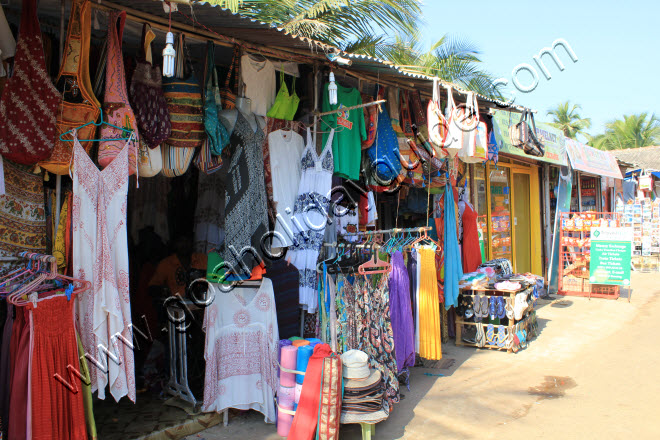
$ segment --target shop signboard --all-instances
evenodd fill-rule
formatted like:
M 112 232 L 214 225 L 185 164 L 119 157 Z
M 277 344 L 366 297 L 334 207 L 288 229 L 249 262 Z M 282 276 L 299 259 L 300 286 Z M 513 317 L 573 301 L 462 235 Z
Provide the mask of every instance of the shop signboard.
M 610 177 L 617 179 L 623 179 L 621 172 L 615 157 L 608 152 L 596 149 L 572 139 L 566 139 L 565 145 L 568 156 L 574 169 L 589 173 L 597 176 Z
M 631 262 L 631 256 L 633 236 L 633 228 L 592 227 L 591 232 L 590 284 L 621 285 L 630 286 Z
M 533 159 L 558 165 L 567 165 L 567 159 L 564 145 L 565 138 L 562 132 L 549 124 L 541 122 L 535 122 L 537 137 L 545 147 L 545 153 L 543 157 L 536 157 L 525 154 L 522 150 L 511 145 L 509 133 L 509 127 L 518 123 L 520 119 L 520 114 L 501 111 L 495 111 L 493 118 L 493 123 L 496 140 L 500 149 L 499 152 L 522 157 L 529 159 Z

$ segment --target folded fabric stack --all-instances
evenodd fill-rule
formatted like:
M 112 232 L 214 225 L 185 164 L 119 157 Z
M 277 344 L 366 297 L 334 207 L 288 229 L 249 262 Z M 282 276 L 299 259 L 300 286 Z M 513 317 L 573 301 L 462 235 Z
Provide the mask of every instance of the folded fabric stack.
M 389 415 L 389 409 L 384 399 L 385 385 L 380 371 L 368 368 L 368 354 L 358 350 L 349 350 L 342 355 L 342 369 L 344 380 L 344 394 L 342 402 L 341 424 L 356 423 L 377 423 L 386 419 Z
M 465 289 L 477 289 L 485 287 L 488 284 L 489 280 L 488 276 L 485 274 L 476 272 L 473 272 L 462 275 L 464 276 L 459 280 L 459 287 Z

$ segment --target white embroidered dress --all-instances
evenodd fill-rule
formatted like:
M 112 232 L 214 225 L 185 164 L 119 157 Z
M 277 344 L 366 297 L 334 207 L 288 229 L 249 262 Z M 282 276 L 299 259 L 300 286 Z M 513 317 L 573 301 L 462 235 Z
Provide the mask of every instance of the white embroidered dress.
M 205 353 L 206 367 L 202 411 L 207 412 L 221 412 L 230 407 L 244 410 L 253 409 L 264 414 L 266 422 L 274 423 L 276 419 L 274 400 L 277 384 L 277 357 L 279 336 L 272 281 L 265 277 L 259 288 L 235 287 L 229 292 L 223 292 L 218 287 L 210 288 L 209 294 L 214 295 L 212 303 L 205 310 L 204 328 L 206 333 L 205 344 Z
M 294 217 L 292 221 L 294 229 L 294 244 L 289 249 L 287 256 L 292 264 L 299 270 L 299 303 L 310 313 L 316 312 L 318 305 L 318 285 L 316 267 L 319 252 L 322 245 L 328 218 L 330 214 L 330 202 L 332 186 L 332 176 L 334 169 L 332 146 L 334 130 L 331 130 L 322 153 L 318 156 L 309 128 L 307 134 L 307 144 L 301 158 L 301 176 L 297 198 L 294 207 Z
M 131 314 L 129 298 L 129 272 L 126 216 L 129 169 L 128 150 L 125 146 L 112 162 L 103 170 L 99 170 L 75 138 L 73 144 L 73 207 L 72 211 L 73 239 L 72 247 L 74 276 L 92 282 L 92 289 L 77 296 L 75 309 L 78 329 L 83 347 L 92 358 L 90 368 L 92 391 L 97 391 L 100 399 L 105 399 L 105 389 L 109 384 L 110 392 L 116 401 L 127 395 L 134 403 L 136 397 Z

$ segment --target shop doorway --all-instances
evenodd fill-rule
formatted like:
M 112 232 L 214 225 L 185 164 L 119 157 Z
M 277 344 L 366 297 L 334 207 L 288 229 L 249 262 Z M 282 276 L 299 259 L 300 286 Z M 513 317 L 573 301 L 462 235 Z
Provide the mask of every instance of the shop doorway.
M 540 196 L 538 167 L 534 165 L 521 165 L 501 162 L 497 165 L 488 164 L 486 167 L 474 166 L 474 186 L 475 196 L 473 200 L 478 214 L 478 224 L 484 235 L 486 259 L 506 258 L 511 261 L 515 272 L 520 273 L 530 272 L 539 275 L 543 275 L 543 256 L 541 231 Z
M 514 214 L 513 223 L 515 239 L 515 265 L 516 271 L 524 273 L 532 271 L 532 250 L 531 243 L 532 239 L 531 232 L 530 203 L 530 175 L 525 173 L 520 173 L 514 172 L 513 177 L 513 183 L 514 187 L 513 196 L 513 200 Z

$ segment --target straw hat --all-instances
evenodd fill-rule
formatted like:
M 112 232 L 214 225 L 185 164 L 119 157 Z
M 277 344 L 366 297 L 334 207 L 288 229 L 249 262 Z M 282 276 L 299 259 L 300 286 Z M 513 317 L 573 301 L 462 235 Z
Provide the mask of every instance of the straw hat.
M 368 364 L 369 357 L 365 352 L 358 350 L 349 350 L 341 355 L 342 364 L 342 374 L 344 378 L 360 380 L 369 378 L 371 374 Z

